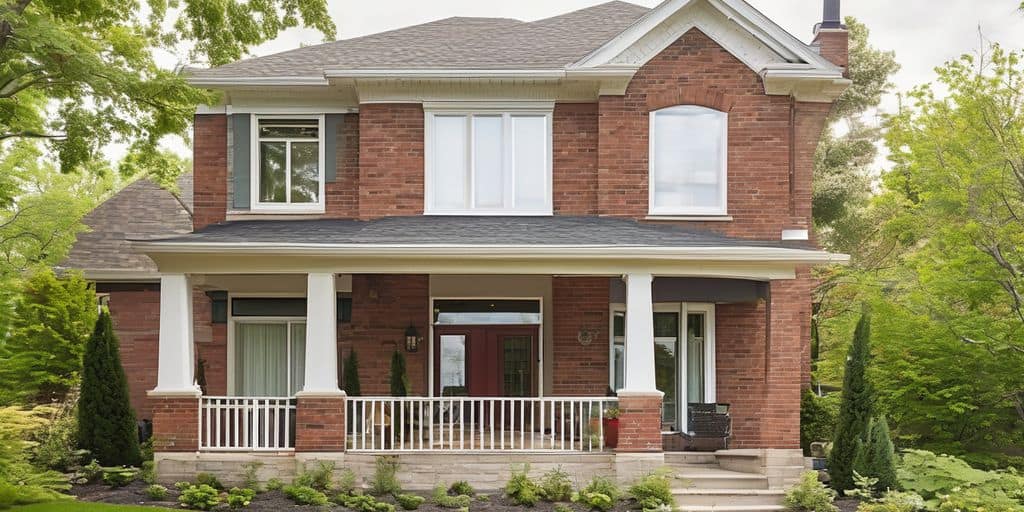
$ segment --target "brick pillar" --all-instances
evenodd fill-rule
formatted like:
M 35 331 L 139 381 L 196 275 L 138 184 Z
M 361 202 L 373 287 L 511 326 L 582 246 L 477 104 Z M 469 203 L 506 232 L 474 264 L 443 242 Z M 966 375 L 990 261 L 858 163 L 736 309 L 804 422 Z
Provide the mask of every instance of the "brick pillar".
M 149 402 L 152 406 L 153 438 L 154 452 L 194 452 L 199 450 L 199 398 L 198 394 L 194 396 L 158 396 L 150 395 Z
M 806 270 L 801 268 L 796 279 L 771 281 L 770 286 L 765 393 L 765 398 L 761 415 L 761 435 L 762 447 L 769 448 L 791 449 L 800 447 L 800 405 L 804 359 L 810 352 L 804 348 L 809 341 L 810 303 L 810 289 L 811 281 Z
M 296 414 L 295 451 L 300 452 L 345 452 L 346 426 L 346 402 L 344 394 L 327 396 L 304 396 L 300 394 L 297 398 Z
M 658 393 L 645 393 L 620 391 L 618 395 L 620 415 L 619 420 L 619 434 L 617 452 L 662 452 L 661 420 L 662 406 L 662 395 Z

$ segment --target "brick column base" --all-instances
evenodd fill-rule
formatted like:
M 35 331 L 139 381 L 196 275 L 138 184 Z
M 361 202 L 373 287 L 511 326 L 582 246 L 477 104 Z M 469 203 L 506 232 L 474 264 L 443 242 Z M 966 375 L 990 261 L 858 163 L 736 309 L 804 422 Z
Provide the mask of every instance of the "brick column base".
M 616 452 L 662 452 L 661 424 L 662 404 L 662 395 L 658 393 L 652 393 L 620 392 L 618 396 L 620 414 L 619 419 L 619 437 Z
M 153 448 L 155 452 L 196 452 L 199 448 L 199 416 L 200 398 L 198 394 L 192 396 L 188 395 L 168 396 L 150 395 L 149 400 L 152 407 Z
M 345 452 L 346 430 L 345 419 L 346 411 L 346 399 L 345 394 L 334 396 L 297 396 L 296 419 L 295 448 L 296 452 Z

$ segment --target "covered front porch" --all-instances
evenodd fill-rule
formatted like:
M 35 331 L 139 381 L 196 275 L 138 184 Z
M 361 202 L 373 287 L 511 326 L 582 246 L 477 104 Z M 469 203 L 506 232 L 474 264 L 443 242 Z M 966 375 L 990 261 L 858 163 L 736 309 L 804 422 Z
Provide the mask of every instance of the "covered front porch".
M 448 226 L 464 243 L 438 244 L 441 233 L 419 233 L 423 239 L 371 243 L 348 233 L 342 241 L 280 242 L 281 229 L 309 235 L 332 225 L 331 237 L 354 228 L 346 221 L 235 223 L 176 239 L 135 243 L 161 267 L 158 386 L 150 392 L 157 452 L 259 452 L 288 453 L 526 452 L 659 453 L 672 446 L 664 441 L 691 430 L 693 406 L 727 404 L 732 417 L 732 447 L 793 449 L 799 446 L 799 390 L 804 368 L 810 305 L 805 265 L 828 260 L 832 255 L 783 243 L 742 243 L 712 234 L 652 228 L 631 221 L 471 219 L 471 224 Z M 540 221 L 570 233 L 576 244 L 517 239 L 500 230 Z M 391 396 L 391 358 L 397 352 L 405 356 L 408 397 Z M 360 393 L 347 393 L 343 360 L 357 353 Z M 593 244 L 596 228 L 603 235 L 639 238 L 633 244 Z M 213 329 L 214 343 L 196 345 L 195 329 Z M 371 224 L 389 234 L 388 222 L 355 223 L 363 236 Z M 205 393 L 197 386 L 196 361 L 202 359 Z

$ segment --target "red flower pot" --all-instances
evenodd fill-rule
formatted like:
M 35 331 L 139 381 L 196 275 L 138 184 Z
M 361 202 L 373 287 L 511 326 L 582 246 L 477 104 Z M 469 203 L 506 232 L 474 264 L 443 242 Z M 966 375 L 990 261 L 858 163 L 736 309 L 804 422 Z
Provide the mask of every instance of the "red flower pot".
M 604 442 L 605 448 L 613 449 L 617 447 L 619 435 L 619 418 L 604 418 L 603 420 Z

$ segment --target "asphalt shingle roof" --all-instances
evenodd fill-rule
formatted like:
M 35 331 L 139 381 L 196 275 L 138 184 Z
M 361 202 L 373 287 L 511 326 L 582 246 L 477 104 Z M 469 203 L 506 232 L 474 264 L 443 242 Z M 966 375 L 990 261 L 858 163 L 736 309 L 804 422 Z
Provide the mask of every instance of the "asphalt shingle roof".
M 160 242 L 256 244 L 345 245 L 375 244 L 388 245 L 402 244 L 491 246 L 506 245 L 556 246 L 560 245 L 678 247 L 772 247 L 802 249 L 815 249 L 806 242 L 759 241 L 724 236 L 710 231 L 606 217 L 544 216 L 420 216 L 382 218 L 368 221 L 334 219 L 237 221 L 208 226 L 192 234 L 160 238 Z
M 149 180 L 142 179 L 130 184 L 87 214 L 82 221 L 90 230 L 79 234 L 67 257 L 58 267 L 89 271 L 109 272 L 116 271 L 157 273 L 157 267 L 148 256 L 135 252 L 129 245 L 127 238 L 167 236 L 189 233 L 192 229 L 191 213 L 193 197 L 193 182 L 191 174 L 187 174 L 178 179 L 178 197 Z
M 325 69 L 560 69 L 582 58 L 612 38 L 648 12 L 648 8 L 620 1 L 613 1 L 549 18 L 528 22 L 504 18 L 482 18 L 454 17 L 380 33 L 301 48 L 271 55 L 243 60 L 209 69 L 191 69 L 190 75 L 197 78 L 281 76 L 322 76 Z

